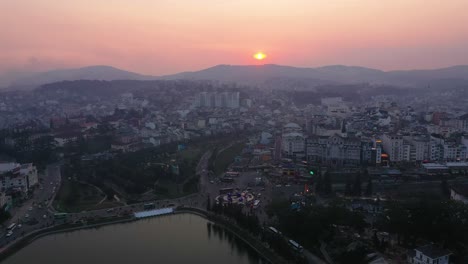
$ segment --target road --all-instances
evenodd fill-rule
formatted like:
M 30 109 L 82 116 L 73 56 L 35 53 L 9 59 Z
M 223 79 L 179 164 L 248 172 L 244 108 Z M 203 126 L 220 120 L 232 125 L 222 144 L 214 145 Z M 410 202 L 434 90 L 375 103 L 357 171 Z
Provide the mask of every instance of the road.
M 13 222 L 22 224 L 21 228 L 17 228 L 10 237 L 5 237 L 6 231 L 4 227 L 2 230 L 3 235 L 0 239 L 0 252 L 8 245 L 25 235 L 38 229 L 66 223 L 84 222 L 101 218 L 130 215 L 136 212 L 145 210 L 145 203 L 120 206 L 109 209 L 104 209 L 67 214 L 66 219 L 54 219 L 55 210 L 51 206 L 61 183 L 60 164 L 54 164 L 47 167 L 45 175 L 43 175 L 39 186 L 35 191 L 31 199 L 26 202 L 20 207 L 12 210 L 13 216 L 6 226 Z M 262 201 L 257 209 L 251 209 L 246 207 L 245 210 L 251 210 L 256 213 L 262 223 L 268 223 L 269 220 L 265 212 L 265 207 L 271 200 L 274 186 L 265 178 L 265 186 L 252 186 L 252 182 L 259 176 L 256 171 L 242 172 L 235 183 L 227 183 L 215 182 L 214 175 L 208 171 L 208 162 L 212 153 L 209 151 L 203 155 L 198 164 L 196 170 L 197 174 L 200 175 L 199 193 L 171 200 L 158 200 L 154 201 L 155 208 L 176 207 L 180 205 L 196 207 L 206 210 L 208 197 L 213 201 L 218 194 L 220 188 L 231 187 L 235 187 L 243 190 L 248 188 Z M 305 249 L 304 254 L 311 264 L 323 264 L 324 262 Z M 261 196 L 257 195 L 261 192 Z
M 39 186 L 36 186 L 32 196 L 19 207 L 14 207 L 10 212 L 12 216 L 10 220 L 5 223 L 5 227 L 1 227 L 0 248 L 12 242 L 26 234 L 35 230 L 49 226 L 53 224 L 53 217 L 49 206 L 59 188 L 61 178 L 60 167 L 59 163 L 47 166 L 44 175 L 39 176 L 40 181 Z M 13 234 L 9 237 L 6 236 L 7 232 L 6 228 L 12 223 L 16 223 L 17 227 L 13 232 Z

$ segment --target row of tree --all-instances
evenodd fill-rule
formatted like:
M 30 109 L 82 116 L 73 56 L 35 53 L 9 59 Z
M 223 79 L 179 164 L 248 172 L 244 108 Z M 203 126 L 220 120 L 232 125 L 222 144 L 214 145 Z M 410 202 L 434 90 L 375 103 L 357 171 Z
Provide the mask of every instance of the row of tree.
M 355 175 L 354 180 L 349 176 L 346 181 L 344 194 L 347 196 L 361 196 L 364 194 L 366 196 L 371 196 L 373 191 L 372 179 L 368 176 L 367 171 L 365 171 L 363 176 L 359 173 Z M 333 194 L 332 177 L 329 171 L 325 172 L 324 176 L 319 170 L 315 179 L 315 192 L 321 195 L 328 196 Z M 363 194 L 362 185 L 362 177 L 367 178 L 367 184 Z

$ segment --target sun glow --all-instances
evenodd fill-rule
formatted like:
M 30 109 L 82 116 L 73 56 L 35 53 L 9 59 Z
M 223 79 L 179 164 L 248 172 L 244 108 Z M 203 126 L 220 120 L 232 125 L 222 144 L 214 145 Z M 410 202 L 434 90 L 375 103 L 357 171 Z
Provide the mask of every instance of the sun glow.
M 254 58 L 258 60 L 262 60 L 266 58 L 268 56 L 264 53 L 262 52 L 258 52 L 252 56 L 254 57 Z

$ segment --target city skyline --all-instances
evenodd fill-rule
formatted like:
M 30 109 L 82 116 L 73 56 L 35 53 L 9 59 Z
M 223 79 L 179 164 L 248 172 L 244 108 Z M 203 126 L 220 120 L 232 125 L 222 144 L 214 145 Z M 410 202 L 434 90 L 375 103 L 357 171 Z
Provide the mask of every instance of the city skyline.
M 91 1 L 69 2 L 24 0 L 0 4 L 0 23 L 10 26 L 0 28 L 0 73 L 12 71 L 45 71 L 55 69 L 82 67 L 90 65 L 109 65 L 145 74 L 160 75 L 203 69 L 218 64 L 276 64 L 309 67 L 338 64 L 362 66 L 385 70 L 441 68 L 454 65 L 467 64 L 468 52 L 465 48 L 468 43 L 468 19 L 462 12 L 468 8 L 468 2 L 457 0 L 443 2 L 435 1 L 396 1 L 381 3 L 365 0 L 342 2 L 277 1 L 273 4 L 266 1 L 240 1 L 232 2 L 202 1 L 186 1 L 178 3 L 122 0 L 113 2 L 112 7 L 105 1 Z M 269 56 L 261 61 L 257 61 L 252 57 L 257 51 L 262 51 Z

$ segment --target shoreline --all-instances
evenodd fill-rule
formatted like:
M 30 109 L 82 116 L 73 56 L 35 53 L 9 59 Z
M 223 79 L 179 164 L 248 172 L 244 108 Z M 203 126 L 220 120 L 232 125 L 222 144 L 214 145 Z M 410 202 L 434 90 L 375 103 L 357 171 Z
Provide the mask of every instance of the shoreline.
M 50 235 L 76 231 L 113 225 L 116 224 L 121 224 L 133 222 L 140 220 L 140 219 L 133 217 L 129 218 L 107 221 L 105 221 L 98 223 L 86 225 L 70 226 L 57 226 L 40 229 L 28 234 L 21 238 L 20 238 L 0 251 L 0 262 L 6 259 L 38 239 Z M 200 209 L 192 208 L 176 208 L 173 213 L 155 216 L 150 218 L 170 215 L 181 214 L 193 214 L 219 225 L 235 236 L 240 239 L 249 247 L 257 253 L 262 259 L 268 263 L 282 263 L 279 261 L 272 260 L 272 257 L 268 256 L 249 240 L 250 238 L 246 238 L 241 235 L 230 227 L 217 219 L 210 217 L 209 213 Z M 266 248 L 262 245 L 265 250 Z

